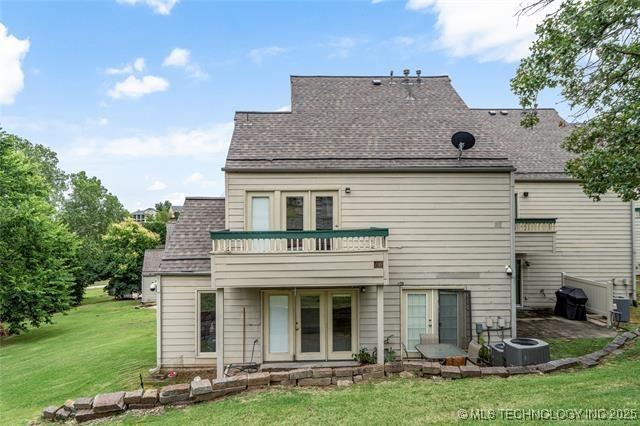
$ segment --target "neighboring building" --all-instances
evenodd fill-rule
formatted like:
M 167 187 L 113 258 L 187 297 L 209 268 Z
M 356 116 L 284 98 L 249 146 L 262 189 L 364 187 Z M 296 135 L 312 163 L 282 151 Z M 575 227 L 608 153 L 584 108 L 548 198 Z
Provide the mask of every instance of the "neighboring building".
M 148 208 L 144 210 L 138 210 L 131 213 L 132 218 L 138 223 L 144 223 L 152 219 L 158 211 L 153 208 Z M 182 210 L 182 206 L 171 206 L 169 212 L 170 210 L 170 215 L 173 220 L 178 217 Z
M 151 219 L 156 213 L 156 210 L 153 208 L 148 208 L 144 210 L 138 210 L 131 213 L 132 219 L 138 223 L 144 223 Z
M 160 283 L 160 265 L 164 251 L 163 247 L 158 249 L 149 249 L 145 250 L 142 271 L 142 281 L 141 286 L 142 294 L 141 299 L 142 303 L 156 303 L 156 292 L 151 290 L 152 284 L 155 284 L 156 290 Z
M 539 124 L 530 130 L 520 126 L 521 110 L 496 110 L 474 109 L 473 113 L 485 123 L 515 166 L 516 248 L 516 304 L 525 307 L 550 307 L 554 305 L 559 276 L 562 272 L 582 278 L 600 282 L 612 282 L 615 296 L 632 297 L 634 286 L 631 277 L 635 276 L 634 246 L 632 230 L 633 212 L 631 203 L 623 203 L 616 195 L 608 194 L 595 203 L 584 194 L 579 184 L 564 173 L 564 165 L 571 155 L 561 148 L 561 143 L 570 132 L 572 126 L 566 123 L 554 109 L 538 109 Z
M 531 132 L 517 127 L 518 112 L 510 110 L 494 114 L 468 108 L 446 77 L 411 78 L 367 77 L 292 77 L 292 111 L 270 113 L 238 112 L 225 167 L 226 198 L 188 198 L 169 236 L 160 268 L 158 366 L 217 366 L 219 375 L 227 364 L 249 361 L 255 341 L 254 361 L 260 363 L 286 361 L 350 360 L 361 348 L 383 348 L 386 336 L 398 355 L 413 357 L 421 334 L 466 348 L 478 322 L 505 324 L 505 338 L 516 333 L 516 306 L 549 306 L 563 271 L 597 280 L 629 280 L 633 270 L 630 205 L 607 195 L 599 205 L 587 200 L 577 184 L 563 176 L 564 152 L 558 147 L 568 127 L 554 111 L 541 111 L 542 124 Z M 451 136 L 460 130 L 475 134 L 476 146 L 460 155 L 451 145 Z

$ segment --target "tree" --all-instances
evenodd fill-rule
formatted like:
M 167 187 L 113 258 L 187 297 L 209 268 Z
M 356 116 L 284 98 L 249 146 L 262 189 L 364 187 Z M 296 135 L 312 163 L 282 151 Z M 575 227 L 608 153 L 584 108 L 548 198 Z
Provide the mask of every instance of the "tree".
M 172 206 L 171 202 L 167 200 L 155 204 L 156 212 L 151 220 L 149 220 L 143 224 L 144 227 L 160 236 L 160 241 L 163 246 L 166 242 L 166 224 L 173 218 L 172 209 L 171 211 Z
M 38 161 L 24 152 L 21 139 L 0 130 L 0 323 L 6 324 L 9 333 L 18 333 L 26 330 L 29 325 L 36 327 L 51 321 L 53 313 L 66 310 L 69 306 L 69 287 L 73 282 L 74 262 L 78 245 L 77 237 L 70 232 L 65 225 L 55 218 L 55 209 L 52 203 L 52 195 L 55 191 Z
M 3 132 L 2 136 L 6 143 L 10 142 L 15 149 L 20 151 L 31 160 L 32 167 L 37 167 L 39 172 L 52 189 L 50 196 L 51 201 L 58 207 L 63 199 L 63 195 L 67 187 L 67 175 L 58 165 L 59 162 L 56 153 L 50 149 L 40 144 L 34 144 L 23 138 Z
M 111 224 L 102 239 L 107 273 L 110 277 L 109 283 L 105 289 L 110 295 L 120 298 L 134 291 L 141 292 L 141 272 L 145 249 L 156 247 L 160 241 L 159 236 L 133 221 L 130 217 L 119 223 Z
M 522 121 L 523 126 L 532 128 L 538 121 L 535 112 L 539 93 L 546 88 L 560 88 L 566 102 L 583 122 L 575 127 L 562 146 L 569 151 L 578 155 L 567 162 L 566 169 L 569 174 L 581 181 L 585 194 L 596 200 L 609 191 L 617 193 L 624 201 L 637 200 L 640 196 L 640 66 L 640 0 L 563 0 L 539 0 L 525 8 L 521 13 L 532 13 L 558 5 L 557 11 L 548 15 L 536 30 L 537 40 L 533 43 L 530 56 L 523 59 L 510 85 L 526 112 Z
M 82 171 L 70 176 L 69 182 L 70 192 L 63 202 L 60 217 L 81 239 L 80 255 L 78 259 L 78 270 L 75 283 L 72 289 L 72 296 L 74 303 L 79 304 L 82 300 L 85 288 L 97 281 L 108 277 L 105 273 L 105 266 L 101 248 L 102 238 L 111 224 L 119 222 L 125 218 L 128 214 L 116 196 L 109 193 L 97 177 L 89 177 Z

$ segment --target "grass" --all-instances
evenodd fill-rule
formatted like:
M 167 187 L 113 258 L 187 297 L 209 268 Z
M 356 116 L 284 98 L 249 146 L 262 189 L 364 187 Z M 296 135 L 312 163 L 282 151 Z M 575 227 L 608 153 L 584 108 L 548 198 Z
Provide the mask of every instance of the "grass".
M 284 389 L 241 395 L 217 402 L 190 406 L 184 409 L 167 408 L 159 415 L 130 413 L 106 422 L 112 424 L 210 424 L 214 418 L 217 424 L 260 424 L 271 423 L 288 424 L 451 423 L 457 420 L 457 410 L 485 408 L 565 409 L 570 408 L 628 408 L 640 411 L 640 341 L 632 349 L 596 368 L 560 374 L 512 377 L 508 379 L 490 379 L 451 381 L 413 380 L 394 380 L 359 385 L 345 389 Z M 134 308 L 136 301 L 114 301 L 98 289 L 90 289 L 84 304 L 65 315 L 56 315 L 53 324 L 2 340 L 0 351 L 0 424 L 23 424 L 38 417 L 41 409 L 50 404 L 60 404 L 67 399 L 109 391 L 138 388 L 138 373 L 144 373 L 155 364 L 155 310 Z M 552 358 L 577 356 L 602 348 L 609 339 L 577 339 L 569 341 L 557 339 L 551 342 Z M 634 309 L 635 319 L 640 309 Z
M 155 364 L 155 309 L 134 309 L 135 301 L 114 301 L 103 293 L 102 289 L 88 289 L 84 305 L 73 309 L 66 314 L 56 314 L 53 323 L 17 336 L 13 336 L 3 339 L 0 346 L 0 424 L 23 424 L 37 416 L 44 407 L 51 404 L 62 404 L 66 399 L 84 396 L 91 396 L 99 392 L 126 389 L 135 389 L 139 380 L 138 373 L 144 373 Z
M 317 390 L 293 389 L 272 390 L 229 398 L 218 402 L 195 405 L 184 408 L 168 408 L 159 414 L 138 415 L 131 413 L 108 421 L 109 425 L 156 424 L 160 425 L 187 424 L 194 425 L 223 424 L 283 424 L 287 425 L 308 424 L 326 425 L 331 424 L 439 424 L 457 422 L 458 410 L 489 409 L 548 409 L 552 410 L 571 409 L 633 409 L 640 419 L 640 341 L 634 346 L 622 355 L 608 361 L 604 365 L 589 369 L 545 375 L 518 376 L 505 379 L 469 379 L 454 381 L 436 381 L 424 379 L 399 379 L 359 385 L 344 389 Z M 495 422 L 482 422 L 486 424 L 505 424 L 510 422 L 498 417 Z

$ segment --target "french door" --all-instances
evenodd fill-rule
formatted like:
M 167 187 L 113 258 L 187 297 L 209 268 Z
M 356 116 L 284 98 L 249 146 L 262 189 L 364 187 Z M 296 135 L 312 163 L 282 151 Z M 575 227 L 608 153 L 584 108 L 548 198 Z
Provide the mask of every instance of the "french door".
M 437 342 L 438 336 L 438 331 L 435 322 L 435 318 L 437 318 L 437 305 L 434 303 L 437 299 L 436 293 L 432 290 L 406 290 L 403 295 L 404 326 L 403 329 L 403 341 L 408 352 L 416 352 L 415 346 L 421 343 L 421 335 L 426 335 L 427 339 Z
M 351 289 L 339 290 L 330 290 L 264 291 L 264 327 L 265 361 L 350 359 L 353 353 L 357 351 L 357 292 Z

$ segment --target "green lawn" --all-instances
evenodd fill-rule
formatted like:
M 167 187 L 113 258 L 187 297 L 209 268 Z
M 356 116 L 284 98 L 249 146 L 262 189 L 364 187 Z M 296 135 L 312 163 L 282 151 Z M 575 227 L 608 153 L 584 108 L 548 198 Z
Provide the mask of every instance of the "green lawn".
M 38 416 L 41 409 L 50 404 L 61 404 L 67 399 L 82 396 L 91 396 L 98 392 L 137 387 L 139 372 L 144 373 L 155 364 L 155 309 L 135 309 L 136 301 L 114 301 L 103 293 L 102 289 L 89 289 L 84 305 L 70 311 L 65 315 L 56 314 L 53 323 L 20 335 L 3 339 L 0 348 L 0 424 L 19 424 Z
M 573 372 L 514 377 L 506 379 L 469 379 L 454 381 L 435 381 L 424 379 L 407 380 L 402 379 L 357 385 L 347 389 L 310 390 L 298 389 L 269 391 L 230 398 L 222 401 L 189 406 L 183 409 L 169 408 L 160 414 L 135 415 L 131 413 L 112 421 L 108 424 L 184 424 L 195 425 L 222 424 L 316 424 L 321 425 L 344 424 L 401 424 L 454 423 L 459 409 L 607 409 L 635 409 L 640 419 L 640 341 L 633 349 L 599 367 Z M 510 423 L 505 420 L 493 422 L 484 421 L 485 424 Z
M 459 408 L 631 408 L 640 410 L 640 341 L 633 349 L 599 367 L 565 374 L 457 381 L 397 380 L 358 385 L 348 389 L 310 389 L 276 390 L 233 397 L 223 401 L 192 406 L 185 409 L 167 409 L 160 415 L 147 414 L 143 416 L 131 414 L 112 420 L 112 424 L 135 424 L 139 423 L 170 424 L 190 423 L 194 424 L 227 423 L 334 424 L 454 422 Z M 38 417 L 41 409 L 50 404 L 60 404 L 70 398 L 94 395 L 98 392 L 138 388 L 138 373 L 144 373 L 155 364 L 155 311 L 150 309 L 135 309 L 133 301 L 114 301 L 103 294 L 101 289 L 89 289 L 84 305 L 64 315 L 56 315 L 54 324 L 3 340 L 0 349 L 0 424 L 23 424 Z M 554 358 L 580 355 L 600 348 L 610 339 L 578 339 L 571 341 L 559 340 L 550 342 Z

